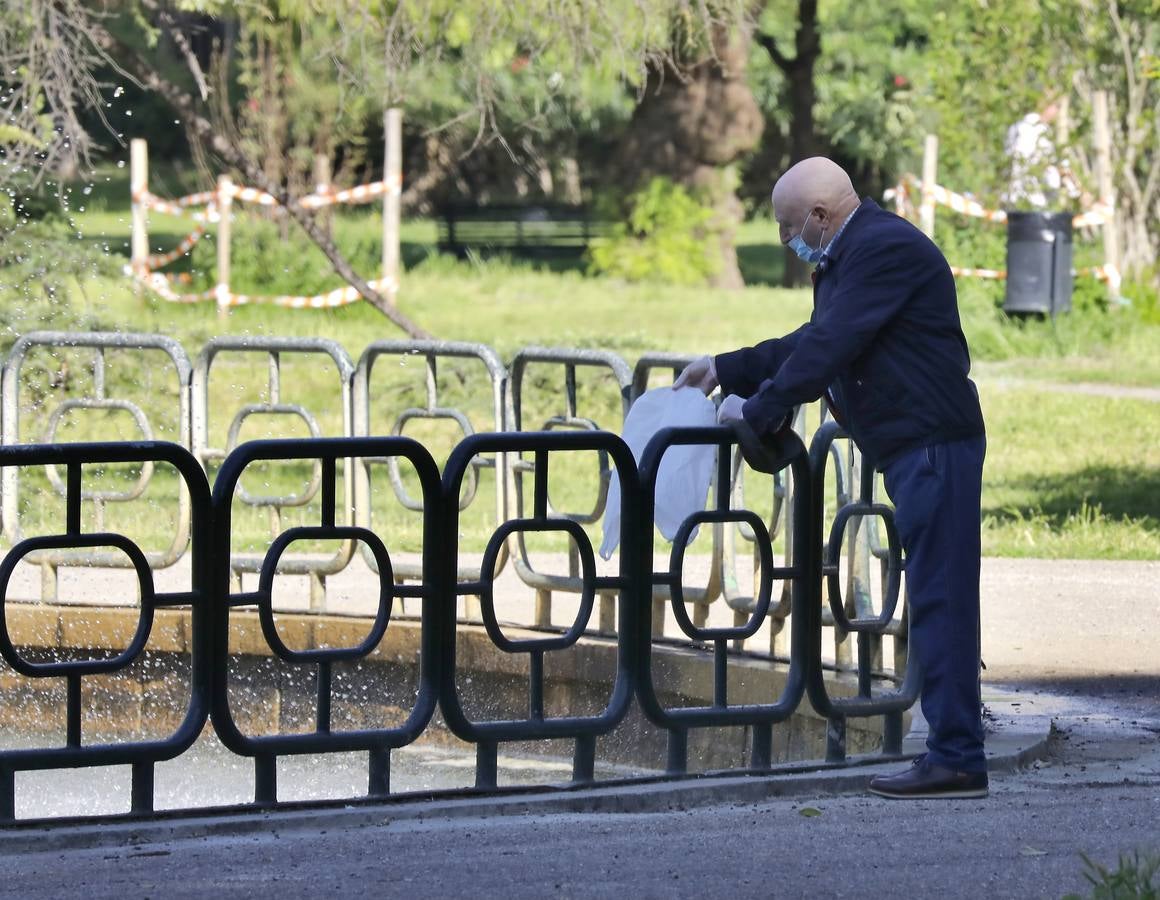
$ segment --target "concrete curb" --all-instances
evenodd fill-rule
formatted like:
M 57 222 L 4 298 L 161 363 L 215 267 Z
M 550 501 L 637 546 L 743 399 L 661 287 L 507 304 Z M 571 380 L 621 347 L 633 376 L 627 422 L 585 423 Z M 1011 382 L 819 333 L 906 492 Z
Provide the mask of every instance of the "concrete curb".
M 426 795 L 407 794 L 383 800 L 325 801 L 283 805 L 274 810 L 243 806 L 184 811 L 164 811 L 148 817 L 131 816 L 33 821 L 0 828 L 0 855 L 150 844 L 186 840 L 294 830 L 318 830 L 378 827 L 399 821 L 584 813 L 660 813 L 709 805 L 757 803 L 772 798 L 831 796 L 864 792 L 872 776 L 893 770 L 921 748 L 924 735 L 914 730 L 906 738 L 903 757 L 885 758 L 880 756 L 852 758 L 845 764 L 806 763 L 779 767 L 770 772 L 735 771 L 676 777 L 661 776 L 604 783 L 597 786 L 563 785 L 532 789 L 521 787 L 482 793 L 456 791 Z M 996 723 L 988 736 L 988 767 L 991 775 L 1011 774 L 1048 755 L 1054 732 L 1050 715 L 1022 711 L 1023 704 L 1035 705 L 1036 694 L 1007 695 L 990 689 L 985 699 Z

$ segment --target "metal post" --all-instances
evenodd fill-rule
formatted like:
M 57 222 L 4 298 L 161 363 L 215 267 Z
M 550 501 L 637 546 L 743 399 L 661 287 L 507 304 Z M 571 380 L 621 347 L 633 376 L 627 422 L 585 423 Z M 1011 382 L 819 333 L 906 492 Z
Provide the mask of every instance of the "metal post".
M 131 772 L 131 812 L 138 814 L 150 813 L 154 811 L 154 763 L 150 760 L 132 763 Z
M 369 750 L 368 795 L 372 797 L 384 797 L 390 795 L 390 749 L 376 749 Z

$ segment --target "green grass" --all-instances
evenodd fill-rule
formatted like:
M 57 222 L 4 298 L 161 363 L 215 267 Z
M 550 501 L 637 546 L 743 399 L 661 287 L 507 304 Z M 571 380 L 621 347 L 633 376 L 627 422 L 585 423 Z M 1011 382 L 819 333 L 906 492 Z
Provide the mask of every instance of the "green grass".
M 1065 900 L 1081 900 L 1085 895 L 1093 900 L 1155 900 L 1160 894 L 1160 854 L 1135 851 L 1131 854 L 1121 854 L 1115 870 L 1097 863 L 1085 854 L 1081 854 L 1085 865 L 1084 878 L 1091 886 L 1091 893 L 1083 895 L 1072 893 L 1065 895 Z
M 988 454 L 984 476 L 984 552 L 1001 555 L 1049 558 L 1107 558 L 1156 559 L 1160 534 L 1160 403 L 1144 400 L 1043 392 L 1030 389 L 1006 389 L 984 383 L 981 393 L 988 429 Z
M 1009 322 L 996 309 L 996 285 L 961 285 L 961 313 L 975 359 L 990 436 L 984 490 L 984 546 L 988 555 L 1154 559 L 1160 554 L 1160 403 L 1041 391 L 1019 380 L 1094 381 L 1134 386 L 1160 383 L 1160 326 L 1145 324 L 1128 311 L 1111 314 L 1083 305 L 1055 322 Z M 506 359 L 527 344 L 610 349 L 631 363 L 646 351 L 717 352 L 791 330 L 810 315 L 810 292 L 770 287 L 780 278 L 781 252 L 769 245 L 773 229 L 766 221 L 747 224 L 739 234 L 741 262 L 753 286 L 737 292 L 625 282 L 495 260 L 460 263 L 434 253 L 434 223 L 419 220 L 404 226 L 405 275 L 398 307 L 440 338 L 485 343 Z M 159 333 L 177 338 L 192 357 L 210 337 L 221 334 L 320 337 L 336 340 L 355 360 L 373 339 L 401 337 L 397 329 L 366 303 L 333 310 L 290 310 L 257 306 L 234 309 L 223 322 L 211 304 L 177 305 L 137 295 L 122 278 L 89 278 L 59 313 L 66 326 Z M 92 377 L 85 356 L 46 352 L 29 358 L 21 435 L 40 440 L 46 424 L 43 411 L 68 396 L 88 393 Z M 177 385 L 163 364 L 142 365 L 128 355 L 110 354 L 106 375 L 110 393 L 135 391 L 160 422 L 157 437 L 176 437 L 172 411 Z M 230 416 L 241 403 L 259 400 L 265 387 L 265 361 L 216 362 L 210 395 L 212 443 L 223 445 Z M 371 425 L 385 433 L 401 408 L 424 404 L 424 367 L 390 360 L 375 366 Z M 286 386 L 282 399 L 317 411 L 324 435 L 342 433 L 328 368 L 285 355 L 282 362 Z M 85 211 L 75 213 L 87 239 L 126 253 L 128 214 L 114 178 L 89 195 Z M 470 363 L 447 363 L 438 370 L 444 403 L 465 408 L 478 428 L 490 427 L 489 399 Z M 560 409 L 563 380 L 557 370 L 534 366 L 528 370 L 525 423 L 541 422 Z M 618 424 L 618 395 L 609 377 L 579 370 L 580 412 L 611 428 Z M 61 426 L 67 434 L 126 439 L 141 437 L 128 415 L 77 413 Z M 376 213 L 368 209 L 338 218 L 335 227 L 340 244 L 371 244 L 379 226 Z M 445 423 L 415 424 L 406 431 L 424 442 L 440 465 L 460 435 Z M 592 458 L 575 460 L 577 476 L 558 501 L 574 512 L 590 505 Z M 466 532 L 476 540 L 489 531 L 492 482 L 485 471 L 479 498 L 465 517 Z M 300 421 L 249 421 L 242 436 L 305 435 Z M 157 217 L 150 228 L 160 248 L 170 247 L 189 226 Z M 417 540 L 416 517 L 396 516 L 383 506 L 375 515 Z M 267 476 L 279 489 L 302 483 L 303 471 L 288 467 Z M 245 253 L 245 236 L 239 232 L 234 259 Z M 271 283 L 266 292 L 276 293 L 292 286 Z M 150 526 L 165 530 L 164 513 Z

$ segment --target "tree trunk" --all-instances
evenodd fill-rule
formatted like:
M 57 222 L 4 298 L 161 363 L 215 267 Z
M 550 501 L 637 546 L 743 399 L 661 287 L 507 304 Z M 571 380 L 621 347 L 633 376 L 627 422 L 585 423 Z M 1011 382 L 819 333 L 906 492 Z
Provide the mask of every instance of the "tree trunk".
M 821 53 L 821 45 L 817 14 L 817 0 L 799 0 L 794 56 L 790 59 L 781 52 L 773 37 L 759 33 L 757 40 L 786 77 L 786 91 L 790 116 L 790 163 L 794 164 L 806 158 L 817 155 L 820 150 L 815 128 L 814 111 L 816 100 L 815 68 Z M 804 285 L 807 281 L 808 268 L 796 255 L 787 252 L 782 284 L 787 287 Z
M 715 211 L 714 227 L 720 234 L 718 249 L 720 263 L 714 285 L 729 288 L 744 287 L 733 240 L 743 211 L 735 192 L 735 164 L 759 142 L 763 123 L 761 112 L 746 81 L 747 53 L 751 35 L 747 29 L 735 33 L 715 32 L 713 56 L 686 65 L 651 70 L 644 96 L 634 112 L 625 139 L 617 153 L 618 180 L 627 194 L 656 176 L 665 176 L 705 197 Z

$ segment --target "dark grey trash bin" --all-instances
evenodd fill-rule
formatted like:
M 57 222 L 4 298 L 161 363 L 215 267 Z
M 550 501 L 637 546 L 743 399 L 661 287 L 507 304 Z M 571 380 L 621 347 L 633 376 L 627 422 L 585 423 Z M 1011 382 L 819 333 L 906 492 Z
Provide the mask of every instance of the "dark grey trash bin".
M 1009 313 L 1037 313 L 1054 315 L 1070 310 L 1073 283 L 1072 268 L 1072 214 L 1065 212 L 1050 212 L 1008 211 L 1007 216 L 1007 268 L 1006 293 L 1003 309 Z

